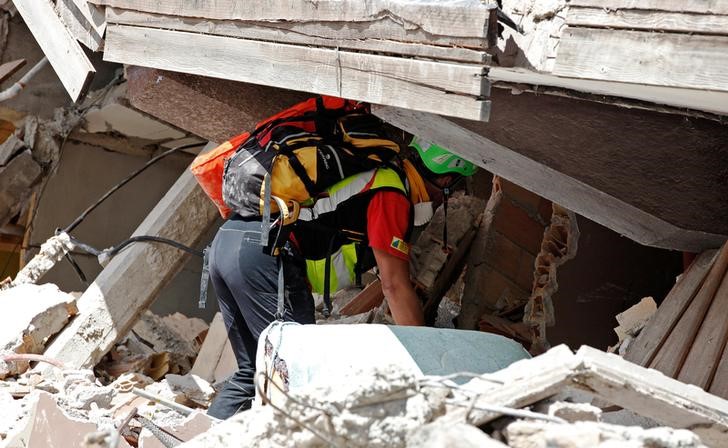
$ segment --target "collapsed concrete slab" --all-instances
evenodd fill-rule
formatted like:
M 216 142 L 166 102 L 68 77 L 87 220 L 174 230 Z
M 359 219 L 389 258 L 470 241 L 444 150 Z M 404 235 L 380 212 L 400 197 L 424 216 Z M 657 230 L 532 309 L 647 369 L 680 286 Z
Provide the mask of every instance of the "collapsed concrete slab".
M 677 430 L 663 427 L 648 429 L 633 426 L 629 427 L 619 426 L 593 422 L 581 422 L 574 424 L 561 424 L 548 422 L 520 420 L 512 423 L 506 429 L 508 445 L 512 448 L 533 448 L 537 447 L 560 448 L 585 447 L 596 448 L 605 448 L 623 446 L 633 448 L 707 448 L 695 433 L 685 430 Z
M 469 388 L 483 398 L 476 398 L 473 411 L 459 410 L 448 413 L 443 419 L 448 422 L 455 423 L 467 418 L 470 423 L 480 425 L 492 420 L 501 414 L 478 410 L 478 403 L 514 407 L 528 406 L 567 388 L 579 389 L 668 426 L 689 429 L 699 435 L 703 443 L 711 447 L 722 447 L 728 435 L 728 401 L 692 386 L 667 377 L 660 372 L 633 364 L 616 355 L 605 353 L 583 345 L 575 355 L 566 346 L 559 346 L 531 360 L 520 361 L 488 377 L 490 383 L 475 379 Z

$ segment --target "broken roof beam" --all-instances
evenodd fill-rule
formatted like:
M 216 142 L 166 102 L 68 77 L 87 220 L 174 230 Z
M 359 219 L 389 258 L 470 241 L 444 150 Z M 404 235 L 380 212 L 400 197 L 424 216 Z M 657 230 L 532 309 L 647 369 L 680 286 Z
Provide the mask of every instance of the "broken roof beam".
M 103 47 L 103 38 L 105 27 L 105 20 L 104 15 L 96 5 L 89 4 L 84 0 L 56 0 L 56 9 L 61 19 L 65 24 L 69 32 L 80 42 L 92 51 L 100 51 Z
M 108 8 L 106 12 L 109 23 L 153 28 L 170 29 L 231 37 L 310 46 L 335 48 L 439 60 L 444 60 L 474 63 L 490 63 L 490 56 L 485 51 L 487 44 L 485 37 L 477 38 L 435 36 L 424 32 L 419 28 L 393 27 L 387 20 L 364 24 L 355 22 L 337 22 L 257 21 L 253 22 L 181 17 L 147 13 L 138 11 Z
M 594 79 L 625 83 L 711 90 L 728 91 L 728 73 L 725 69 L 728 64 L 728 36 L 701 35 L 678 33 L 661 33 L 591 28 L 569 27 L 562 33 L 553 74 L 562 77 Z
M 315 2 L 268 0 L 252 3 L 233 0 L 171 0 L 159 1 L 137 0 L 90 0 L 94 4 L 152 13 L 188 17 L 225 20 L 275 22 L 281 21 L 300 22 L 320 22 L 340 26 L 355 23 L 370 24 L 374 22 L 382 22 L 391 25 L 392 31 L 383 30 L 380 37 L 388 37 L 387 33 L 401 32 L 394 29 L 418 29 L 437 38 L 441 36 L 468 37 L 482 37 L 486 31 L 491 12 L 495 6 L 495 2 L 484 2 L 480 0 L 466 0 L 433 2 L 426 0 L 371 0 L 366 2 L 342 0 L 319 0 Z
M 70 33 L 54 10 L 52 3 L 46 0 L 14 0 L 15 5 L 26 24 L 34 36 L 73 101 L 77 101 L 85 95 L 95 71 L 91 63 L 76 40 Z
M 60 360 L 69 368 L 90 368 L 100 361 L 102 356 L 131 329 L 140 316 L 152 303 L 161 289 L 182 267 L 189 255 L 171 246 L 156 244 L 135 244 L 114 257 L 84 293 L 78 301 L 79 314 L 75 320 L 63 330 L 47 349 L 45 355 Z M 201 189 L 190 172 L 186 170 L 135 231 L 133 235 L 152 235 L 171 239 L 188 246 L 195 246 L 217 218 L 217 210 Z
M 316 93 L 449 115 L 475 120 L 487 120 L 491 103 L 482 99 L 489 94 L 489 85 L 485 76 L 486 68 L 480 65 L 446 63 L 394 57 L 324 48 L 315 48 L 178 31 L 110 24 L 107 28 L 104 59 L 108 61 L 156 68 Z
M 444 146 L 482 167 L 519 185 L 638 242 L 648 246 L 697 252 L 721 245 L 728 235 L 727 209 L 711 205 L 722 203 L 728 194 L 728 185 L 718 179 L 719 170 L 714 169 L 728 153 L 723 142 L 728 141 L 728 127 L 708 120 L 697 120 L 699 127 L 684 125 L 684 118 L 649 111 L 629 110 L 603 104 L 528 94 L 513 96 L 496 88 L 491 98 L 506 105 L 487 123 L 451 119 L 421 112 L 390 107 L 373 106 L 374 113 L 386 121 L 411 133 Z M 669 186 L 684 181 L 693 188 L 678 190 Z M 598 116 L 611 126 L 594 125 L 593 116 Z M 691 204 L 697 205 L 692 217 L 687 214 Z M 615 160 L 627 161 L 617 167 L 611 162 Z M 541 112 L 534 113 L 537 102 Z M 579 128 L 579 135 L 569 130 Z M 589 152 L 583 151 L 588 141 Z M 620 133 L 612 131 L 622 126 Z
M 505 2 L 503 11 L 514 18 L 525 31 L 521 34 L 506 28 L 496 50 L 500 66 L 492 72 L 493 82 L 522 91 L 526 89 L 554 95 L 566 95 L 598 101 L 694 116 L 703 112 L 728 115 L 728 78 L 724 69 L 728 61 L 728 9 L 722 1 L 596 0 L 553 1 L 538 2 L 531 8 L 522 8 L 522 2 Z

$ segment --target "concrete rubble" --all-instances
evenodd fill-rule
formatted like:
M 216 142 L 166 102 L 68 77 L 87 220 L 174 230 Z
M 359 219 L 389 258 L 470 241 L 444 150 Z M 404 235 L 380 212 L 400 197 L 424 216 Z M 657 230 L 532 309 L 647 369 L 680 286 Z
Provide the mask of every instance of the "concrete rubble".
M 222 381 L 217 371 L 226 364 L 228 374 L 234 371 L 234 360 L 223 361 L 229 351 L 221 318 L 215 317 L 211 326 L 180 314 L 162 317 L 147 311 L 129 334 L 93 369 L 67 369 L 57 362 L 42 370 L 7 369 L 0 387 L 0 447 L 106 447 L 111 446 L 157 448 L 165 446 L 150 429 L 149 422 L 171 434 L 183 447 L 248 446 L 275 447 L 361 446 L 374 447 L 500 447 L 535 448 L 608 447 L 681 448 L 720 447 L 728 426 L 728 402 L 719 398 L 630 363 L 617 356 L 586 347 L 575 353 L 561 345 L 536 358 L 520 360 L 504 369 L 458 384 L 449 377 L 425 376 L 395 365 L 373 365 L 351 373 L 346 381 L 317 383 L 279 394 L 220 424 L 204 414 L 218 390 L 211 383 Z M 5 351 L 42 354 L 45 340 L 64 326 L 73 312 L 74 297 L 51 285 L 24 284 L 0 292 L 4 301 L 15 301 L 2 328 Z M 594 398 L 610 401 L 633 413 L 617 425 L 599 408 L 587 404 Z M 385 304 L 367 313 L 371 316 L 386 316 Z M 330 323 L 362 316 L 338 317 Z

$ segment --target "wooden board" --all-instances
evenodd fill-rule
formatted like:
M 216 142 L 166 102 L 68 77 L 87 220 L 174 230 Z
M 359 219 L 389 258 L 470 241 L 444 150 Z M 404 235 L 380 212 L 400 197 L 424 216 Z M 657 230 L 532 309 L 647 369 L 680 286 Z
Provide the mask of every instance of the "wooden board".
M 695 339 L 701 325 L 704 321 L 707 312 L 713 301 L 715 294 L 725 275 L 728 268 L 728 245 L 724 245 L 699 290 L 690 304 L 689 311 L 684 313 L 660 348 L 650 366 L 650 367 L 660 371 L 671 377 L 676 377 L 682 366 Z
M 489 102 L 475 99 L 489 93 L 484 66 L 442 63 L 316 48 L 311 48 L 209 35 L 109 24 L 107 28 L 105 60 L 127 64 L 158 68 L 213 77 L 331 95 L 380 104 L 385 104 L 476 120 L 484 120 L 488 118 Z
M 10 61 L 0 65 L 0 83 L 4 82 L 8 79 L 27 63 L 25 59 L 17 59 L 19 60 Z
M 81 13 L 76 4 L 71 0 L 57 0 L 56 5 L 56 9 L 61 19 L 65 24 L 70 33 L 81 43 L 93 51 L 99 51 L 103 45 L 103 38 Z
M 630 345 L 625 355 L 625 359 L 641 366 L 646 366 L 651 363 L 657 351 L 667 338 L 689 305 L 702 284 L 715 258 L 716 251 L 712 250 L 703 253 L 695 260 L 668 294 L 639 335 Z
M 138 11 L 107 8 L 107 19 L 110 23 L 193 32 L 273 42 L 345 49 L 353 49 L 363 51 L 405 55 L 424 58 L 479 63 L 488 63 L 491 57 L 481 49 L 487 46 L 485 39 L 468 39 L 439 36 L 435 40 L 431 35 L 422 33 L 417 30 L 407 30 L 403 28 L 403 33 L 388 33 L 378 27 L 376 22 L 368 26 L 353 22 L 334 25 L 314 23 L 284 22 L 248 22 L 205 19 L 195 19 L 144 13 Z M 481 51 L 461 47 L 471 46 Z
M 228 339 L 227 331 L 223 321 L 222 315 L 219 311 L 213 318 L 204 341 L 195 360 L 194 364 L 189 373 L 196 375 L 211 383 L 214 382 L 214 374 Z
M 721 285 L 717 290 L 710 308 L 702 324 L 693 344 L 677 377 L 679 381 L 695 385 L 707 390 L 710 385 L 723 353 L 728 335 L 728 287 L 728 276 L 724 274 Z
M 611 9 L 600 8 L 584 8 L 570 7 L 567 17 L 567 25 L 572 26 L 580 26 L 585 27 L 657 31 L 680 32 L 699 34 L 703 33 L 728 35 L 728 15 L 713 15 L 655 11 L 634 10 L 628 9 L 615 11 Z
M 378 278 L 368 285 L 348 303 L 340 310 L 340 314 L 347 316 L 351 316 L 367 312 L 379 306 L 384 301 L 384 296 L 382 289 L 381 281 Z
M 577 6 L 583 6 L 608 9 L 612 10 L 619 9 L 629 9 L 658 10 L 676 12 L 687 12 L 705 14 L 728 14 L 728 4 L 723 0 L 573 0 L 569 3 L 572 7 Z
M 721 397 L 728 397 L 728 343 L 724 348 L 724 349 L 720 357 L 718 365 L 715 372 L 714 377 L 708 390 L 711 393 Z M 724 300 L 728 300 L 728 297 L 722 296 L 718 296 L 717 299 Z
M 547 88 L 565 89 L 593 94 L 591 99 L 602 102 L 620 104 L 619 97 L 648 102 L 643 104 L 631 102 L 628 106 L 649 109 L 660 109 L 663 105 L 691 109 L 724 115 L 728 115 L 728 92 L 723 92 L 650 85 L 561 77 L 550 74 L 515 68 L 490 67 L 488 77 L 495 86 L 506 87 L 512 86 L 522 91 L 526 84 L 532 86 L 532 90 L 541 93 Z M 557 91 L 557 94 L 568 95 L 568 91 Z
M 93 4 L 85 0 L 70 0 L 75 4 L 79 11 L 90 25 L 93 27 L 98 34 L 103 37 L 105 31 L 106 25 L 105 8 Z
M 267 0 L 252 2 L 244 2 L 233 0 L 91 0 L 95 4 L 160 14 L 228 20 L 265 21 L 322 22 L 362 22 L 385 21 L 395 28 L 420 28 L 425 32 L 438 35 L 469 37 L 484 37 L 487 31 L 490 12 L 496 4 L 479 0 L 463 0 L 434 2 L 427 0 L 370 0 L 365 2 L 358 0 L 327 0 L 305 1 Z
M 29 29 L 36 39 L 73 101 L 76 101 L 84 95 L 95 72 L 94 68 L 75 39 L 66 28 L 54 10 L 52 4 L 46 0 L 14 0 L 14 3 Z
M 728 36 L 713 36 L 646 32 L 570 27 L 563 32 L 557 54 L 553 74 L 561 76 L 655 85 L 713 90 L 728 91 Z

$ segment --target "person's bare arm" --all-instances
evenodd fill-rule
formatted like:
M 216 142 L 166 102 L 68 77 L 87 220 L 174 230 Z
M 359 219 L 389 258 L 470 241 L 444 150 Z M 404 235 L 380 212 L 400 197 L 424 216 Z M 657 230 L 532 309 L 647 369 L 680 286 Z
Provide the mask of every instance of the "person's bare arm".
M 380 274 L 383 292 L 388 301 L 392 315 L 396 324 L 417 326 L 424 325 L 424 317 L 422 307 L 409 278 L 409 263 L 381 249 L 373 248 L 374 254 Z

